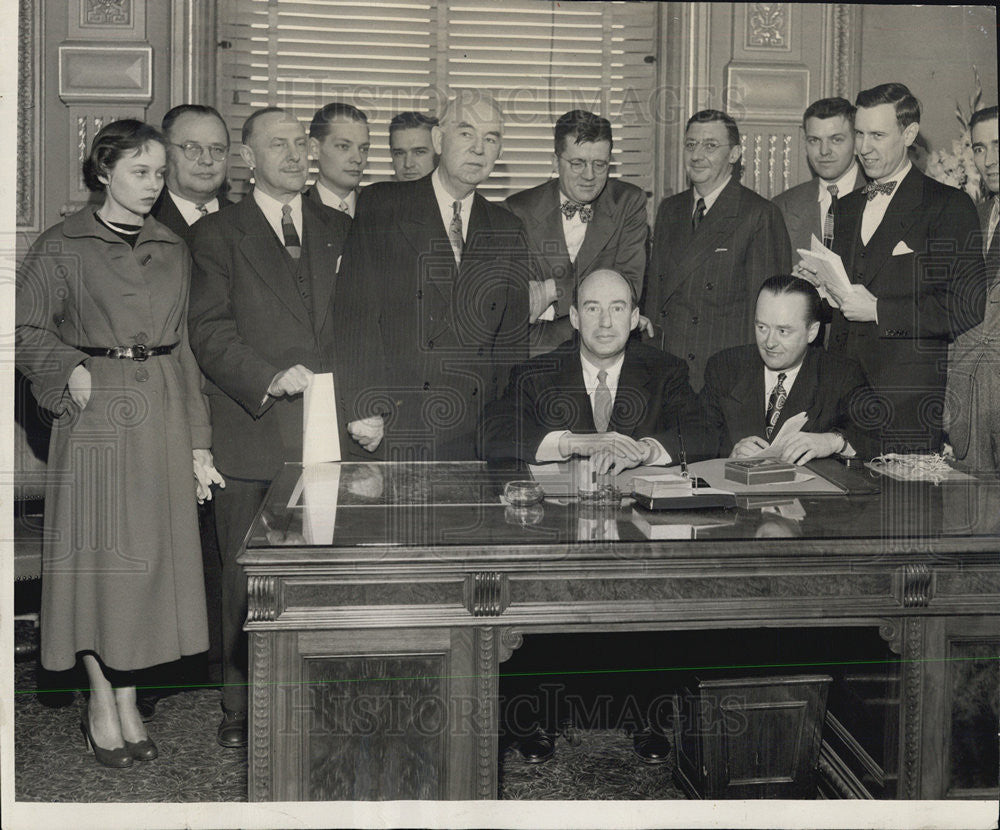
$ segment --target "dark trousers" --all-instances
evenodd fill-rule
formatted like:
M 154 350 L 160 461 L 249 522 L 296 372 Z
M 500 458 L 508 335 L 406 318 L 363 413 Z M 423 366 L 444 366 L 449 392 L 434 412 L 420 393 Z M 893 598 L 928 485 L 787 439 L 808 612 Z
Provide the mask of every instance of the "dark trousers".
M 243 628 L 247 612 L 247 579 L 243 568 L 236 561 L 242 543 L 256 512 L 260 506 L 270 482 L 229 477 L 224 474 L 227 487 L 214 490 L 215 515 L 222 566 L 221 573 L 222 617 L 221 625 L 222 641 L 222 707 L 228 711 L 243 712 L 247 710 L 247 687 L 248 665 L 247 640 Z

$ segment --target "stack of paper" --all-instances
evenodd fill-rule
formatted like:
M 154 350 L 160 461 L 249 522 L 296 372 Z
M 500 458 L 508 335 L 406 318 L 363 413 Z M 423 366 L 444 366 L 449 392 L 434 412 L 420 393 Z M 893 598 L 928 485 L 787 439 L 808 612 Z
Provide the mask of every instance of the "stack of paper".
M 811 236 L 810 249 L 796 249 L 808 271 L 814 272 L 813 276 L 806 276 L 817 288 L 822 297 L 835 307 L 839 307 L 839 301 L 835 298 L 847 296 L 854 288 L 848 276 L 840 256 L 824 246 L 815 235 Z

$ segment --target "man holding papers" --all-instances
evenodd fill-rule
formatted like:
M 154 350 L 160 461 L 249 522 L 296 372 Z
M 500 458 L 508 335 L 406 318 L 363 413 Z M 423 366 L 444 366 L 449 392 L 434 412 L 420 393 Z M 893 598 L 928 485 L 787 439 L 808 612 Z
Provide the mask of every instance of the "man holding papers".
M 880 433 L 881 451 L 935 452 L 941 449 L 948 341 L 982 320 L 985 298 L 981 256 L 977 243 L 978 218 L 973 203 L 965 193 L 924 176 L 908 159 L 907 150 L 919 133 L 920 105 L 905 85 L 890 82 L 857 94 L 855 123 L 856 149 L 867 176 L 873 181 L 863 189 L 838 200 L 833 251 L 841 258 L 852 287 L 846 290 L 829 285 L 825 286 L 834 307 L 828 350 L 859 361 L 874 389 L 874 401 L 865 410 L 866 426 Z
M 689 459 L 706 457 L 710 446 L 684 361 L 646 345 L 629 340 L 630 333 L 638 325 L 639 315 L 634 286 L 616 271 L 603 269 L 591 272 L 579 283 L 568 315 L 577 337 L 515 368 L 503 397 L 487 408 L 485 423 L 485 457 L 492 460 L 516 458 L 530 463 L 560 461 L 576 456 L 592 457 L 599 472 L 626 469 L 642 464 L 663 465 L 679 463 L 682 439 Z
M 862 410 L 869 393 L 858 363 L 809 346 L 819 333 L 821 301 L 818 292 L 809 282 L 794 276 L 780 275 L 766 279 L 758 294 L 755 313 L 756 344 L 725 349 L 708 360 L 701 398 L 708 427 L 715 429 L 719 437 L 716 456 L 745 457 L 763 454 L 779 455 L 784 461 L 801 464 L 838 453 L 850 456 L 867 451 L 865 437 L 852 421 L 851 414 Z

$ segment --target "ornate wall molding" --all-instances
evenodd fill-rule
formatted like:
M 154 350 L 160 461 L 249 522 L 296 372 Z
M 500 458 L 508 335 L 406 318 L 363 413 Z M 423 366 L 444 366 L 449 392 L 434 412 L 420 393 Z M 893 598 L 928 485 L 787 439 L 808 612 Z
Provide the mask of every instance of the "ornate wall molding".
M 497 798 L 496 768 L 497 764 L 498 741 L 495 712 L 498 692 L 496 641 L 496 629 L 492 627 L 481 627 L 476 629 L 476 663 L 478 707 L 475 716 L 477 735 L 477 765 L 476 786 L 478 798 L 490 800 Z
M 855 42 L 861 21 L 862 10 L 860 6 L 843 3 L 832 4 L 833 11 L 832 30 L 827 36 L 832 40 L 832 85 L 831 96 L 841 96 L 853 101 L 855 93 L 856 65 L 855 55 L 857 50 Z
M 271 761 L 270 757 L 271 737 L 271 700 L 272 682 L 271 673 L 272 651 L 272 637 L 262 635 L 251 635 L 253 681 L 250 729 L 250 739 L 253 743 L 252 764 L 249 772 L 252 800 L 259 802 L 270 801 L 272 797 Z
M 917 564 L 909 564 L 897 569 L 893 574 L 894 593 L 898 602 L 904 607 L 927 607 L 933 598 L 935 586 L 935 574 L 927 565 Z
M 749 50 L 788 51 L 791 47 L 791 27 L 792 5 L 788 3 L 750 3 L 747 12 L 744 33 L 744 48 Z
M 248 622 L 265 621 L 274 621 L 277 617 L 276 579 L 271 576 L 262 576 L 250 575 L 248 579 L 248 611 L 247 618 Z
M 146 0 L 74 0 L 70 4 L 70 12 L 68 24 L 68 38 L 73 39 L 100 39 L 143 40 L 146 35 L 146 24 L 145 20 Z
M 918 618 L 909 618 L 905 621 L 902 688 L 903 704 L 902 729 L 903 735 L 902 769 L 905 791 L 901 796 L 908 799 L 915 799 L 920 797 L 922 712 L 924 672 L 923 653 L 924 621 Z
M 473 616 L 499 616 L 509 606 L 509 586 L 507 576 L 498 572 L 477 572 L 466 576 L 464 592 L 465 606 Z
M 216 106 L 215 83 L 217 27 L 217 5 L 215 0 L 171 0 L 171 42 L 173 46 L 170 55 L 170 107 L 185 103 L 198 103 Z
M 16 140 L 16 223 L 19 230 L 35 231 L 40 229 L 40 200 L 42 163 L 40 90 L 44 63 L 41 59 L 40 42 L 41 0 L 19 0 L 18 13 L 17 135 Z

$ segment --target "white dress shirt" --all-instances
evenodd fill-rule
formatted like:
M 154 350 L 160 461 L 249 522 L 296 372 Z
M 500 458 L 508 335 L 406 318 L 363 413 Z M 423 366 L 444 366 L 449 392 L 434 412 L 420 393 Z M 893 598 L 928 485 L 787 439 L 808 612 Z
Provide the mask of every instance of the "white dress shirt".
M 706 196 L 700 196 L 696 188 L 692 188 L 693 202 L 691 212 L 692 217 L 697 207 L 697 202 L 700 197 L 705 201 L 705 210 L 706 214 L 711 209 L 718 197 L 732 178 L 730 176 Z
M 167 192 L 168 196 L 174 203 L 187 225 L 192 225 L 204 215 L 198 210 L 198 203 L 189 200 L 174 193 L 168 189 Z M 202 204 L 207 213 L 214 213 L 218 211 L 220 207 L 218 199 L 214 197 L 210 200 Z
M 821 178 L 817 178 L 818 186 L 818 199 L 821 217 L 825 217 L 832 202 L 832 196 L 828 189 L 832 184 L 838 188 L 838 200 L 853 191 L 859 166 L 855 160 L 841 177 L 834 181 L 827 181 Z
M 556 430 L 550 432 L 542 439 L 536 452 L 536 462 L 564 461 L 571 457 L 563 455 L 559 450 L 559 443 L 562 436 L 570 433 L 570 430 Z M 580 357 L 585 389 L 593 411 L 596 392 L 599 383 L 598 374 L 601 370 L 589 362 L 581 353 Z M 650 457 L 643 463 L 647 465 L 664 466 L 671 464 L 671 456 L 660 443 L 651 437 L 646 437 L 639 440 L 652 446 Z M 613 365 L 604 369 L 607 373 L 606 384 L 614 401 L 625 356 L 623 352 Z
M 284 245 L 284 235 L 281 224 L 283 214 L 282 209 L 284 203 L 265 193 L 260 189 L 255 187 L 252 192 L 256 203 L 263 213 L 267 221 L 274 231 L 279 241 Z M 296 194 L 287 203 L 291 208 L 291 217 L 300 241 L 304 244 L 303 235 L 302 200 L 301 194 Z
M 346 213 L 353 218 L 355 215 L 357 199 L 357 190 L 352 189 L 344 198 L 340 196 L 328 188 L 317 179 L 314 185 L 322 203 L 325 205 Z M 346 204 L 346 210 L 342 207 Z
M 867 245 L 881 222 L 893 197 L 898 191 L 900 182 L 908 173 L 912 165 L 908 158 L 903 167 L 893 175 L 879 184 L 895 181 L 896 185 L 891 195 L 880 193 L 876 194 L 872 199 L 866 201 L 863 212 L 861 227 L 861 237 L 863 244 Z
M 783 384 L 786 394 L 786 399 L 790 392 L 801 367 L 802 361 L 796 367 L 779 371 L 772 370 L 765 365 L 764 370 L 764 410 L 766 416 L 767 406 L 771 393 L 776 385 L 779 373 L 784 373 L 786 377 Z
M 441 181 L 437 167 L 431 175 L 431 180 L 434 192 L 445 229 L 449 228 L 453 215 L 453 204 L 456 200 L 445 188 Z M 475 193 L 474 190 L 461 200 L 461 215 L 463 240 L 467 240 L 470 215 Z
M 563 231 L 566 245 L 570 261 L 574 263 L 582 246 L 587 230 L 587 223 L 582 222 L 579 209 L 571 218 L 567 218 L 564 214 L 561 214 Z M 562 205 L 562 196 L 559 204 Z

